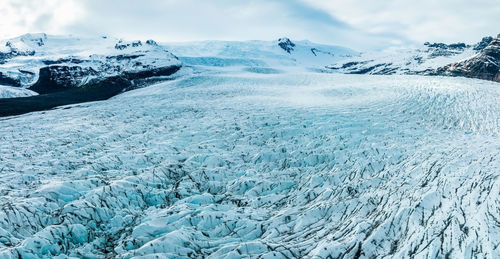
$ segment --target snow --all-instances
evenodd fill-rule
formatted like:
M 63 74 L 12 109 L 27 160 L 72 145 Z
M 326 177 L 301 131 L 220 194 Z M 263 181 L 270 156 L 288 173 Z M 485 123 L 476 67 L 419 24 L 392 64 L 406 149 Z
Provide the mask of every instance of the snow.
M 321 70 L 335 62 L 349 58 L 360 53 L 348 48 L 338 46 L 318 44 L 307 41 L 293 41 L 294 46 L 290 53 L 287 52 L 279 46 L 280 40 L 274 41 L 245 41 L 241 42 L 233 41 L 209 41 L 182 43 L 166 43 L 165 46 L 168 50 L 178 56 L 185 64 L 192 65 L 214 67 L 224 67 L 224 71 L 227 71 L 227 67 L 248 67 L 251 72 L 267 72 L 278 73 L 280 68 L 290 71 L 291 69 L 302 70 Z
M 366 73 L 371 74 L 413 74 L 439 68 L 449 64 L 457 62 L 469 58 L 477 53 L 471 46 L 460 50 L 438 49 L 424 46 L 420 48 L 390 48 L 379 51 L 373 51 L 365 52 L 347 59 L 332 64 L 330 67 L 337 68 L 336 70 L 343 73 L 350 73 L 360 71 L 364 69 L 374 68 Z M 341 68 L 345 64 L 351 63 L 356 62 L 358 64 L 345 68 Z
M 0 119 L 0 258 L 83 258 L 152 258 L 303 258 L 352 257 L 423 258 L 500 258 L 499 194 L 500 190 L 500 105 L 500 89 L 496 83 L 470 79 L 437 77 L 349 75 L 288 71 L 281 67 L 281 73 L 259 73 L 236 71 L 197 71 L 168 82 L 122 94 L 106 101 L 72 105 L 53 110 Z
M 0 98 L 6 98 L 25 97 L 37 95 L 37 93 L 30 90 L 21 88 L 6 86 L 0 85 Z
M 138 41 L 141 44 L 135 44 L 114 38 L 104 36 L 100 37 L 87 37 L 61 36 L 41 34 L 26 34 L 12 39 L 0 41 L 0 46 L 5 46 L 0 50 L 0 54 L 13 52 L 32 53 L 32 55 L 20 55 L 9 58 L 3 63 L 0 59 L 0 72 L 11 78 L 19 80 L 21 88 L 28 88 L 37 82 L 40 68 L 52 65 L 52 63 L 59 65 L 78 66 L 86 70 L 93 70 L 98 75 L 90 75 L 78 82 L 83 85 L 90 80 L 97 77 L 107 77 L 121 74 L 123 72 L 136 72 L 151 68 L 157 68 L 173 66 L 180 66 L 181 62 L 173 55 L 160 46 Z M 118 45 L 125 46 L 119 49 Z

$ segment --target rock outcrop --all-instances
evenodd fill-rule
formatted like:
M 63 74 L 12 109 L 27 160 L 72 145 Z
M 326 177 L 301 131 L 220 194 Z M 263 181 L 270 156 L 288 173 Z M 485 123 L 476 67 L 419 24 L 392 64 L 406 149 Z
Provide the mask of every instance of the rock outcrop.
M 181 67 L 180 63 L 167 64 L 161 65 L 154 62 L 150 63 L 147 60 L 149 53 L 145 52 L 144 53 L 119 55 L 95 58 L 92 60 L 70 59 L 70 60 L 65 59 L 58 61 L 44 61 L 44 63 L 49 63 L 50 65 L 40 68 L 38 79 L 29 89 L 38 93 L 43 94 L 67 90 L 67 89 L 81 87 L 103 81 L 108 78 L 118 76 L 129 81 L 129 84 L 133 86 L 137 83 L 141 85 L 150 78 L 171 75 L 178 71 Z M 164 53 L 164 55 L 173 56 L 169 53 Z M 156 58 L 162 58 L 161 56 Z
M 483 37 L 481 41 L 474 46 L 474 50 L 479 51 L 480 51 L 487 47 L 491 42 L 494 38 L 490 36 L 486 36 L 488 37 Z
M 36 92 L 40 94 L 45 94 L 64 90 L 81 86 L 84 79 L 88 77 L 97 75 L 97 71 L 91 68 L 84 68 L 80 66 L 68 65 L 52 65 L 40 69 L 38 81 L 32 86 L 29 89 Z
M 20 114 L 28 112 L 44 110 L 63 105 L 107 99 L 124 91 L 146 86 L 152 83 L 168 79 L 181 68 L 182 62 L 162 46 L 150 39 L 143 44 L 141 41 L 126 42 L 106 37 L 84 39 L 72 37 L 50 36 L 43 34 L 27 34 L 16 38 L 0 42 L 0 85 L 7 87 L 12 87 L 29 92 L 35 92 L 40 95 L 12 99 L 9 95 L 0 99 L 0 117 Z
M 285 51 L 290 54 L 293 51 L 296 44 L 292 42 L 289 38 L 280 38 L 278 41 L 278 45 Z
M 447 44 L 443 43 L 432 43 L 426 42 L 421 48 L 407 49 L 389 49 L 381 51 L 367 52 L 343 61 L 342 63 L 337 63 L 326 67 L 334 71 L 347 74 L 369 74 L 380 75 L 403 74 L 425 74 L 447 64 L 455 62 L 474 55 L 477 51 L 473 50 L 473 46 L 462 43 Z
M 434 75 L 459 76 L 471 78 L 475 78 L 500 82 L 500 36 L 491 40 L 489 44 L 476 55 L 468 59 L 439 68 L 435 72 L 431 73 Z

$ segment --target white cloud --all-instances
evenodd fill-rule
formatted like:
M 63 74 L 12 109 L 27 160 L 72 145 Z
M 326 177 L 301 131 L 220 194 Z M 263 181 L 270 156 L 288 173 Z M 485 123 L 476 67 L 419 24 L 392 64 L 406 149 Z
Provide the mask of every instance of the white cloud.
M 496 35 L 499 31 L 497 27 L 500 22 L 500 7 L 495 0 L 445 0 L 437 1 L 431 0 L 409 1 L 395 0 L 379 1 L 357 0 L 346 1 L 340 0 L 200 0 L 106 0 L 3 0 L 0 10 L 2 18 L 0 22 L 0 37 L 12 37 L 23 33 L 44 31 L 53 34 L 78 34 L 97 35 L 104 34 L 131 39 L 136 38 L 152 38 L 163 41 L 181 41 L 215 39 L 226 40 L 275 39 L 279 37 L 286 36 L 296 39 L 309 39 L 313 41 L 344 45 L 354 48 L 369 48 L 428 41 L 443 41 L 448 42 L 461 41 L 476 42 L 484 35 Z
M 367 32 L 376 33 L 397 33 L 410 40 L 419 42 L 430 41 L 456 42 L 461 41 L 476 42 L 483 36 L 500 34 L 500 5 L 498 0 L 442 0 L 438 1 L 434 0 L 405 1 L 401 0 L 372 1 L 362 0 L 352 0 L 348 1 L 338 0 L 303 0 L 310 4 L 320 7 L 349 24 L 358 28 L 364 28 Z
M 24 0 L 20 1 L 16 0 L 2 0 L 0 7 L 1 20 L 0 23 L 0 38 L 12 37 L 29 32 L 44 32 L 58 34 L 63 33 L 67 33 L 66 27 L 75 22 L 83 15 L 83 7 L 80 1 L 74 0 Z
M 104 34 L 117 37 L 134 38 L 150 37 L 162 41 L 222 40 L 250 40 L 254 39 L 271 40 L 286 36 L 295 39 L 307 39 L 318 42 L 343 45 L 347 45 L 353 48 L 361 48 L 386 45 L 387 43 L 408 42 L 396 34 L 388 34 L 380 35 L 367 33 L 363 30 L 357 29 L 319 8 L 299 0 L 213 0 L 209 1 L 191 0 L 168 0 L 164 1 L 156 0 L 150 0 L 146 3 L 133 0 L 122 0 L 118 6 L 112 1 L 86 0 L 86 9 L 90 10 L 83 19 L 86 23 L 77 23 L 69 30 L 90 34 Z

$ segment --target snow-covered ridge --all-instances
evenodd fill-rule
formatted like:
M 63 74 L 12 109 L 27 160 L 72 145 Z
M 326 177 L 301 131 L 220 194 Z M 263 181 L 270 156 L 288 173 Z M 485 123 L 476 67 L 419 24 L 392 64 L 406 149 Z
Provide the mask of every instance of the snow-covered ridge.
M 44 34 L 27 34 L 16 38 L 0 41 L 0 84 L 25 88 L 29 88 L 39 83 L 35 91 L 39 91 L 46 82 L 40 81 L 39 73 L 43 69 L 50 72 L 52 83 L 63 87 L 78 87 L 86 84 L 91 81 L 114 76 L 128 76 L 132 77 L 141 73 L 152 72 L 147 76 L 162 75 L 159 70 L 181 66 L 181 62 L 173 55 L 151 40 L 146 41 L 124 42 L 115 38 L 103 37 L 84 38 L 69 36 L 52 36 Z
M 477 53 L 479 44 L 473 46 L 460 43 L 447 45 L 442 43 L 425 43 L 422 47 L 416 48 L 391 48 L 379 51 L 373 51 L 365 52 L 356 57 L 333 64 L 328 67 L 334 71 L 350 74 L 377 74 L 381 75 L 396 74 L 421 74 L 470 57 Z
M 185 63 L 191 65 L 217 67 L 230 67 L 263 68 L 269 68 L 278 69 L 283 66 L 288 70 L 293 68 L 309 70 L 310 69 L 314 70 L 323 69 L 328 65 L 341 60 L 357 55 L 357 52 L 348 48 L 338 46 L 319 44 L 308 41 L 294 41 L 287 38 L 281 38 L 274 41 L 210 41 L 183 43 L 172 43 L 166 44 L 166 48 L 177 56 Z

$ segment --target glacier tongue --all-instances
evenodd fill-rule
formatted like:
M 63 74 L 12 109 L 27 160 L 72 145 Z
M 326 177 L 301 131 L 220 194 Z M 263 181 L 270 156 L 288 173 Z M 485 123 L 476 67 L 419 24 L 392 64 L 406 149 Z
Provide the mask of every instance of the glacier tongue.
M 500 132 L 500 88 L 494 83 L 468 79 L 408 76 L 373 76 L 317 74 L 313 73 L 261 75 L 247 73 L 223 74 L 202 73 L 119 95 L 107 101 L 74 105 L 59 109 L 0 120 L 0 206 L 0 258 L 70 257 L 169 258 L 254 258 L 340 258 L 405 257 L 500 258 L 500 143 L 498 139 Z

